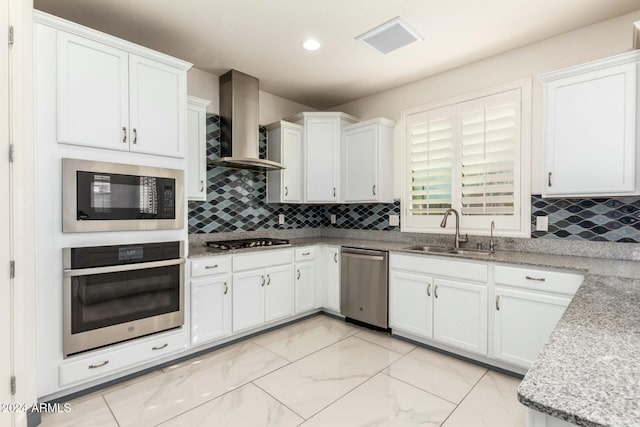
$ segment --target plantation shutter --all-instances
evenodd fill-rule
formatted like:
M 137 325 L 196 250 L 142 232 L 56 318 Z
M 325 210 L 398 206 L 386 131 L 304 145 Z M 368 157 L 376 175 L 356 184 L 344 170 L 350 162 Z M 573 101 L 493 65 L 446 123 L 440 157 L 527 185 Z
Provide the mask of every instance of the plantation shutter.
M 453 176 L 455 153 L 454 143 L 455 137 L 453 108 L 448 107 L 432 110 L 408 116 L 406 123 L 406 133 L 409 147 L 408 151 L 410 206 L 411 215 L 442 215 L 444 211 L 452 206 L 453 198 Z
M 457 117 L 459 129 L 459 136 L 460 198 L 461 215 L 514 215 L 517 203 L 516 196 L 516 173 L 519 160 L 520 134 L 520 90 L 516 90 L 485 97 L 459 104 Z

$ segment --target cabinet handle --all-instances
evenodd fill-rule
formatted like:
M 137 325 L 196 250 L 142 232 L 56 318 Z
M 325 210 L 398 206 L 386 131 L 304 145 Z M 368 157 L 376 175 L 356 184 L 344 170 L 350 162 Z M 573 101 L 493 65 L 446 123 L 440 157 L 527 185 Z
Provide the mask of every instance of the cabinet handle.
M 267 282 L 266 284 L 267 286 L 270 285 L 270 275 L 267 275 Z
M 546 278 L 542 277 L 538 278 L 529 276 L 525 276 L 526 279 L 529 280 L 534 281 L 545 282 L 546 280 Z
M 200 182 L 200 192 L 203 192 L 204 190 L 204 182 L 202 179 Z
M 261 276 L 262 280 L 261 287 L 265 287 L 264 286 L 266 282 L 265 281 L 265 276 Z
M 500 310 L 500 306 L 499 304 L 500 300 L 500 296 L 498 296 L 500 295 L 496 296 L 496 300 L 495 304 L 496 306 L 496 310 L 498 311 Z
M 301 254 L 304 256 L 306 256 L 310 255 L 310 252 L 306 252 Z
M 297 273 L 297 280 L 299 280 L 301 276 L 300 270 L 298 268 Z
M 548 172 L 548 187 L 552 187 L 552 172 Z
M 434 290 L 434 294 L 435 298 L 438 298 L 438 285 L 435 285 Z
M 338 252 L 334 253 L 334 262 L 336 263 L 338 262 L 337 257 L 337 253 Z
M 430 298 L 431 294 L 431 285 L 429 282 L 427 289 L 427 294 Z
M 224 282 L 224 293 L 223 293 L 225 296 L 228 292 L 228 287 L 227 282 Z
M 333 197 L 337 196 L 336 195 L 336 189 L 337 188 L 333 187 Z
M 96 369 L 105 366 L 109 363 L 109 360 L 105 360 L 105 361 L 99 364 L 95 365 L 92 365 L 94 364 L 88 366 L 89 369 Z
M 152 347 L 153 352 L 154 351 L 161 350 L 167 347 L 168 347 L 168 343 L 166 343 L 160 346 L 156 346 Z
M 127 129 L 124 125 L 122 128 L 123 133 L 123 137 L 122 142 L 126 144 L 127 140 Z
M 137 129 L 135 128 L 133 128 L 133 134 L 134 138 L 133 140 L 133 144 L 137 144 Z
M 285 186 L 285 196 L 288 196 L 288 188 L 289 187 Z
M 209 266 L 205 266 L 205 269 L 213 269 L 218 268 L 218 267 L 217 263 L 216 265 L 211 266 L 207 265 Z
M 376 194 L 376 185 L 373 185 L 372 190 L 374 197 Z

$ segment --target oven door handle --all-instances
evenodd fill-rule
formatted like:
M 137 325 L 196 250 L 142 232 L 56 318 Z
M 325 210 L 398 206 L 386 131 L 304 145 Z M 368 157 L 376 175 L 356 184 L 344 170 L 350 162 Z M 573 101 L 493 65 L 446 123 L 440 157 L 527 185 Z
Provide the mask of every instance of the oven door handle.
M 186 262 L 184 258 L 179 259 L 174 259 L 133 264 L 110 266 L 98 267 L 79 269 L 67 269 L 63 270 L 65 277 L 83 276 L 90 275 L 129 271 L 147 269 L 161 267 L 183 264 Z

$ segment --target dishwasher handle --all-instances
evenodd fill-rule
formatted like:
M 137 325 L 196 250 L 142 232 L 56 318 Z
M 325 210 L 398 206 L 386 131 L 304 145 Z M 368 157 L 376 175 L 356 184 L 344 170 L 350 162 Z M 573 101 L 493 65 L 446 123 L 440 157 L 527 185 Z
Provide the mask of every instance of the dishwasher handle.
M 342 252 L 343 256 L 354 258 L 370 260 L 379 261 L 384 261 L 386 253 L 384 252 L 376 251 L 347 249 L 343 249 Z

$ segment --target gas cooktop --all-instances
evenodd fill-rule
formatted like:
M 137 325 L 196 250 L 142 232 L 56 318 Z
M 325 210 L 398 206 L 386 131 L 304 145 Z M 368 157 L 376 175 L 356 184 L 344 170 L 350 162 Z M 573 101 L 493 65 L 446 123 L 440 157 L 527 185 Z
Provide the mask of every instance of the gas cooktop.
M 222 241 L 210 241 L 206 242 L 206 245 L 211 248 L 222 250 L 229 250 L 258 247 L 265 247 L 281 245 L 286 245 L 290 243 L 289 240 L 282 239 L 262 238 L 253 238 L 251 239 L 228 240 Z

